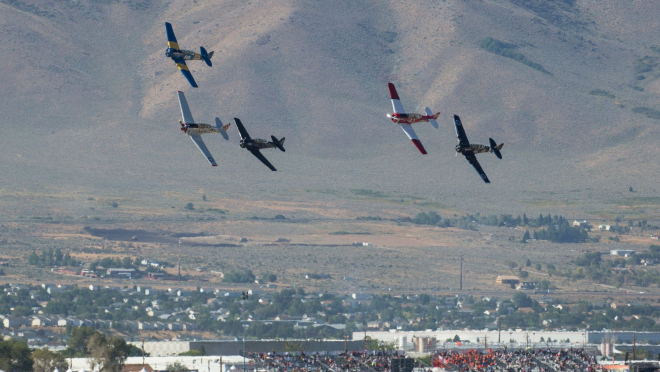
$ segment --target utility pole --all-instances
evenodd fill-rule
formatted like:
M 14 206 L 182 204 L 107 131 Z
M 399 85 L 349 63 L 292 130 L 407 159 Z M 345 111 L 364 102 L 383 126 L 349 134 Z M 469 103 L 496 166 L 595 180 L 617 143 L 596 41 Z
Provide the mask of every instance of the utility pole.
M 247 371 L 246 370 L 246 365 L 245 367 L 246 359 L 245 361 L 246 355 L 245 341 L 246 335 L 246 331 L 248 327 L 248 325 L 246 324 L 242 324 L 243 330 L 244 328 L 243 347 L 243 372 Z M 249 297 L 248 292 L 244 291 L 242 293 L 242 297 L 243 306 Z
M 347 345 L 348 335 L 346 335 L 344 336 L 345 344 L 344 342 L 345 350 L 345 354 L 347 354 Z M 366 344 L 366 337 L 365 339 L 365 346 Z
M 181 255 L 181 239 L 179 239 L 178 244 L 179 242 L 178 257 L 178 279 L 179 285 L 181 282 L 181 267 L 180 263 Z
M 529 336 L 527 331 L 526 336 L 526 350 L 529 346 Z
M 633 332 L 633 341 L 632 360 L 636 360 L 636 334 L 637 333 Z
M 459 290 L 461 290 L 462 292 L 463 286 L 463 255 L 461 251 L 460 256 L 460 275 Z
M 485 334 L 484 339 L 484 346 L 486 350 L 488 346 L 487 345 L 487 334 Z
M 141 342 L 142 348 L 141 347 L 142 354 L 143 368 L 145 368 L 145 359 L 144 342 L 144 338 L 141 338 Z

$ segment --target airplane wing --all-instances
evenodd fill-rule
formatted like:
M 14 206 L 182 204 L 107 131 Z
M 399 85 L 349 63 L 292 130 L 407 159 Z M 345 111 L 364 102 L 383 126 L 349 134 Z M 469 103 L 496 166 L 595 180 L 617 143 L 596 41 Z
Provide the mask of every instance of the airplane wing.
M 273 171 L 277 171 L 275 167 L 268 161 L 258 149 L 249 149 L 250 152 L 256 157 L 264 164 Z
M 460 145 L 465 147 L 470 146 L 470 144 L 461 122 L 460 118 L 458 115 L 454 115 L 454 120 L 455 128 L 459 142 Z
M 475 154 L 468 154 L 470 155 L 465 155 L 465 156 L 468 161 L 473 167 L 484 181 L 486 183 L 490 183 L 489 179 L 488 178 L 477 160 Z
M 239 118 L 234 118 L 237 128 L 242 139 L 251 139 L 250 135 L 248 133 Z
M 172 25 L 168 22 L 165 23 L 167 36 L 168 43 L 168 47 L 171 48 L 179 50 L 179 46 L 177 40 L 173 31 Z
M 182 117 L 184 123 L 194 123 L 194 120 L 188 105 L 187 101 L 183 92 L 179 91 L 177 93 L 180 105 Z
M 182 60 L 175 61 L 176 65 L 189 82 L 191 86 L 197 88 L 198 86 L 193 77 L 189 69 L 184 60 L 180 59 Z
M 190 136 L 192 140 L 202 153 L 207 159 L 212 166 L 217 166 L 217 164 L 202 139 L 201 135 L 197 134 L 193 134 L 195 135 L 190 135 Z
M 412 127 L 412 125 L 408 124 L 399 124 L 402 129 L 411 140 L 413 143 L 422 154 L 427 154 L 427 153 L 421 142 L 418 138 Z
M 388 86 L 394 113 L 398 113 L 402 114 L 406 113 L 401 103 L 397 92 L 394 85 L 392 83 L 388 83 Z

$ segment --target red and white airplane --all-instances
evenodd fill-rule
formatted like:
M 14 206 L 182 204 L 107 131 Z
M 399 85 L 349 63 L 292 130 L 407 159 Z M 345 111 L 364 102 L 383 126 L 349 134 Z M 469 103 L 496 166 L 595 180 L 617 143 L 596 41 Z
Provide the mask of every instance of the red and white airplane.
M 395 87 L 392 83 L 388 83 L 388 86 L 392 103 L 394 114 L 387 114 L 387 116 L 394 124 L 399 124 L 402 129 L 421 153 L 426 155 L 427 153 L 412 127 L 412 124 L 420 122 L 430 122 L 437 130 L 438 124 L 436 121 L 440 113 L 433 114 L 427 106 L 425 109 L 426 115 L 406 113 L 401 103 Z

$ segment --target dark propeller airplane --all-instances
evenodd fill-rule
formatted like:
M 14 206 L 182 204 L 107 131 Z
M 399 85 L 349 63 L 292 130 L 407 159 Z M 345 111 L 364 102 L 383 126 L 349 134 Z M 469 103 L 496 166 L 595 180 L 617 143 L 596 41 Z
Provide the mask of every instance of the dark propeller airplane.
M 211 59 L 214 53 L 212 50 L 209 54 L 204 47 L 200 47 L 200 53 L 196 53 L 192 51 L 180 49 L 171 24 L 167 22 L 165 23 L 168 43 L 168 47 L 165 52 L 165 56 L 171 58 L 182 73 L 193 87 L 197 88 L 198 86 L 185 62 L 187 60 L 204 60 L 209 67 L 212 66 Z
M 260 149 L 277 148 L 283 152 L 285 151 L 283 145 L 285 138 L 278 140 L 275 136 L 271 136 L 272 141 L 268 141 L 263 139 L 252 139 L 241 122 L 239 118 L 234 118 L 238 130 L 241 137 L 240 147 L 248 150 L 264 164 L 273 171 L 276 171 L 276 168 L 261 154 Z
M 504 144 L 497 145 L 495 141 L 489 137 L 490 147 L 488 146 L 477 144 L 470 144 L 460 119 L 458 115 L 453 115 L 453 116 L 458 142 L 456 149 L 457 154 L 460 153 L 465 156 L 467 160 L 474 168 L 486 184 L 490 182 L 488 178 L 478 162 L 475 155 L 479 153 L 483 153 L 490 152 L 495 154 L 499 159 L 503 159 L 500 150 Z

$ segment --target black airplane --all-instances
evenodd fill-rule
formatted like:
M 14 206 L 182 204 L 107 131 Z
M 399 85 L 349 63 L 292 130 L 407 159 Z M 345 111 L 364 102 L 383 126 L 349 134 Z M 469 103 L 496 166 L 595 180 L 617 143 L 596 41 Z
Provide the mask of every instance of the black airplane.
M 261 154 L 260 150 L 268 148 L 277 148 L 284 152 L 285 150 L 283 146 L 285 138 L 278 140 L 275 136 L 271 136 L 272 142 L 262 139 L 252 139 L 241 122 L 239 118 L 234 118 L 237 127 L 240 135 L 241 136 L 240 147 L 248 150 L 264 164 L 273 171 L 276 171 L 276 168 Z
M 490 146 L 475 144 L 470 144 L 458 115 L 454 115 L 453 117 L 458 140 L 458 144 L 456 146 L 456 152 L 464 155 L 468 161 L 474 168 L 486 184 L 490 182 L 488 178 L 478 162 L 475 155 L 479 153 L 491 152 L 495 154 L 499 159 L 503 159 L 499 150 L 503 147 L 503 143 L 498 145 L 496 143 L 492 138 L 489 138 Z

